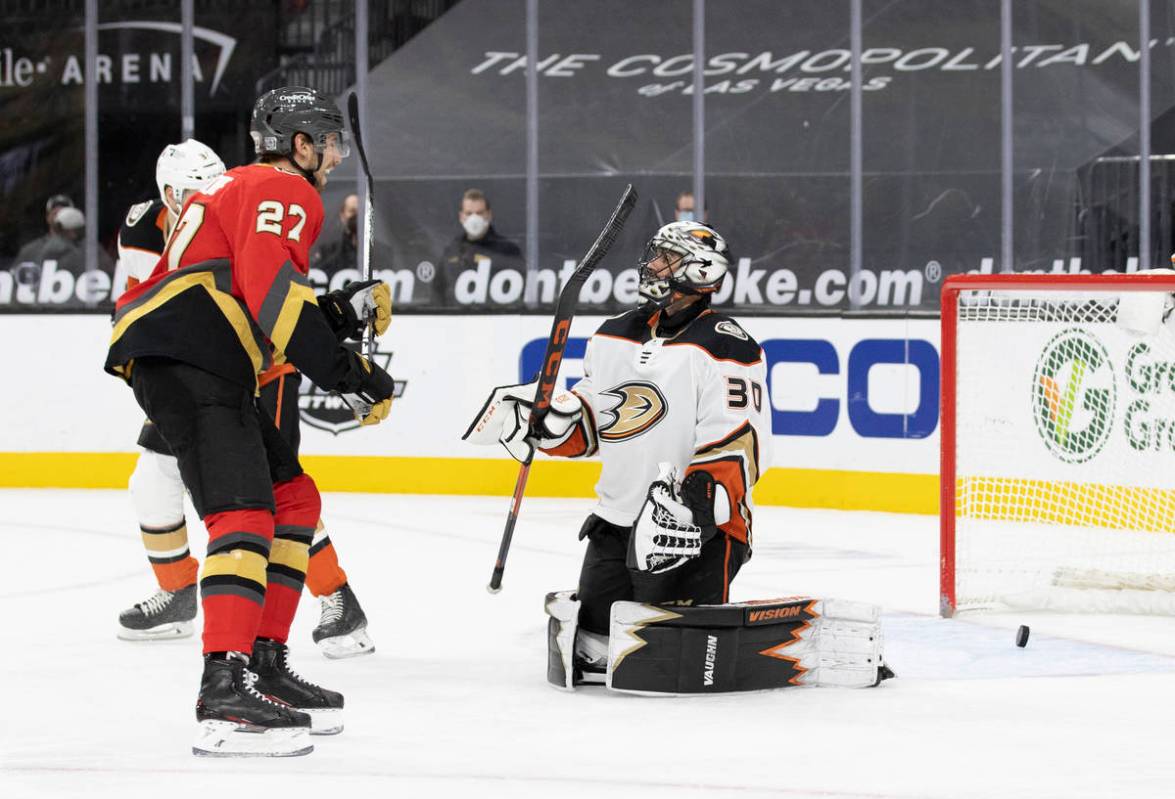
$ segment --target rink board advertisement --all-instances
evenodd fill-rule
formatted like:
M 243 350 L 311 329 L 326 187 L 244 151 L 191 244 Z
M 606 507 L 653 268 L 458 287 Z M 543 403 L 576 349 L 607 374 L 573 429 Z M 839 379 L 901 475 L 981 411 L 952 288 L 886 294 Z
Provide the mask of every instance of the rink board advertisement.
M 1175 426 L 1175 344 L 1171 330 L 1164 324 L 1155 336 L 1139 337 L 1111 323 L 1081 324 L 1035 320 L 1031 325 L 1017 322 L 959 324 L 958 349 L 959 369 L 957 472 L 960 477 L 984 476 L 1023 481 L 1058 481 L 1072 484 L 1121 482 L 1127 474 L 1132 486 L 1169 489 L 1175 486 L 1169 465 Z
M 741 320 L 762 346 L 767 363 L 775 459 L 755 490 L 756 500 L 768 504 L 936 512 L 937 492 L 939 356 L 937 320 L 758 318 Z M 509 495 L 518 469 L 499 448 L 470 446 L 459 439 L 492 387 L 528 381 L 539 368 L 551 322 L 538 316 L 410 316 L 396 317 L 376 356 L 397 380 L 397 396 L 389 420 L 374 428 L 359 428 L 338 399 L 305 384 L 300 399 L 304 463 L 325 490 Z M 25 343 L 7 347 L 0 358 L 3 374 L 39 376 L 35 389 L 18 389 L 19 379 L 2 396 L 0 411 L 6 421 L 0 448 L 0 486 L 123 486 L 133 466 L 141 414 L 127 385 L 101 371 L 109 333 L 108 319 L 98 315 L 14 315 L 0 317 L 2 340 Z M 532 471 L 528 493 L 552 496 L 591 496 L 599 462 L 548 459 L 543 456 Z M 564 386 L 580 378 L 587 339 L 604 317 L 575 318 L 560 378 Z

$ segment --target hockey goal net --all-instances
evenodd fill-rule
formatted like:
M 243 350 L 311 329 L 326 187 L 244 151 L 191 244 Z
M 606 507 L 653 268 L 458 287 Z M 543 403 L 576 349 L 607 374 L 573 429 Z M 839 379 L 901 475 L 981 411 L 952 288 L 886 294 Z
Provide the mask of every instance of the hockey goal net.
M 941 607 L 943 615 L 974 609 L 1023 609 L 1175 615 L 1175 315 L 1170 312 L 1175 275 L 1137 274 L 1129 275 L 966 275 L 949 278 L 944 285 L 942 307 L 941 528 Z

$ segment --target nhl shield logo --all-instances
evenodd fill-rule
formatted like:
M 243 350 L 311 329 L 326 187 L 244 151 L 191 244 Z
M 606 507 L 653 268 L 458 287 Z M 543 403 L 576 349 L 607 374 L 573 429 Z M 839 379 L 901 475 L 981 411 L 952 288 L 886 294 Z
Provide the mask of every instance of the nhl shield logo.
M 360 427 L 352 411 L 337 394 L 319 388 L 304 377 L 300 384 L 298 401 L 301 421 L 307 425 L 336 435 Z M 393 353 L 376 351 L 373 357 L 377 365 L 390 372 L 390 363 Z M 406 385 L 406 381 L 395 379 L 394 398 L 398 399 L 403 395 Z

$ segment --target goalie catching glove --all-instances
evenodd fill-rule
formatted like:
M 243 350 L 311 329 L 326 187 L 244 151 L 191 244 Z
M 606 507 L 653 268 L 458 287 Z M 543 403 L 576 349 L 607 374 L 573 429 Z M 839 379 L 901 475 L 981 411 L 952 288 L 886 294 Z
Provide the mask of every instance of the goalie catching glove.
M 317 300 L 332 330 L 340 340 L 360 340 L 367 324 L 374 324 L 376 337 L 384 334 L 389 327 L 391 318 L 391 296 L 389 286 L 384 282 L 376 280 L 349 283 L 343 288 L 319 296 Z
M 495 388 L 461 439 L 482 445 L 501 443 L 512 457 L 523 464 L 533 460 L 535 448 L 546 450 L 556 448 L 572 435 L 583 414 L 582 401 L 571 392 L 563 392 L 553 397 L 547 413 L 542 417 L 534 431 L 530 430 L 530 417 L 538 386 L 537 382 Z
M 629 568 L 652 574 L 657 574 L 672 570 L 699 556 L 702 548 L 717 532 L 714 520 L 714 481 L 707 472 L 700 471 L 689 474 L 684 485 L 679 484 L 676 467 L 661 462 L 657 479 L 651 484 L 630 536 L 627 563 Z

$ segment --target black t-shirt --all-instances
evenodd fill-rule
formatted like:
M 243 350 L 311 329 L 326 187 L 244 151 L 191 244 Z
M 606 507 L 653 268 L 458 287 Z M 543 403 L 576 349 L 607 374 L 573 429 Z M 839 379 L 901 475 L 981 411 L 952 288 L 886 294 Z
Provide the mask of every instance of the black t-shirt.
M 500 235 L 491 224 L 484 236 L 476 241 L 470 241 L 464 232 L 455 237 L 446 247 L 433 282 L 432 298 L 434 303 L 443 303 L 449 306 L 457 305 L 454 292 L 455 283 L 462 272 L 477 269 L 480 262 L 487 259 L 491 261 L 491 268 L 494 272 L 504 268 L 524 269 L 521 249 L 512 241 Z

